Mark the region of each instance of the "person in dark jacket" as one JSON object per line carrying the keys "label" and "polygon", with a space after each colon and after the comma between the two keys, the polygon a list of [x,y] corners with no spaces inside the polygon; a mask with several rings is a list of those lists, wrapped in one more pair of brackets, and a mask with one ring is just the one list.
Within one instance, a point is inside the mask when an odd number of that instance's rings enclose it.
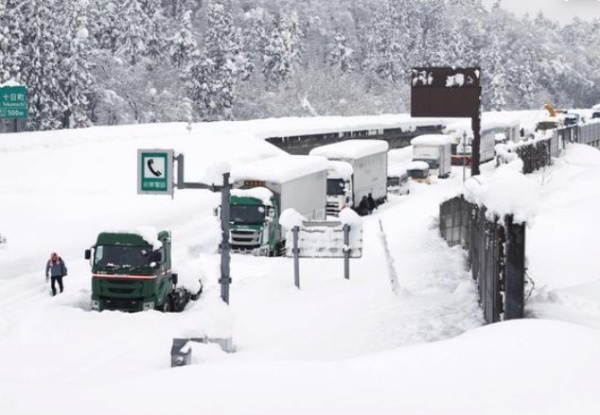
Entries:
{"label": "person in dark jacket", "polygon": [[372,214],[373,210],[377,209],[377,205],[374,199],[373,198],[371,193],[369,193],[367,199],[367,205],[368,213],[371,214]]}
{"label": "person in dark jacket", "polygon": [[359,204],[356,209],[357,213],[361,216],[364,216],[368,214],[369,212],[368,205],[368,201],[366,196],[363,196]]}
{"label": "person in dark jacket", "polygon": [[62,278],[67,275],[67,268],[62,258],[58,256],[56,252],[52,252],[51,256],[46,265],[46,269],[45,273],[47,282],[50,277],[51,281],[52,296],[56,296],[56,289],[55,284],[57,281],[61,294],[64,288]]}

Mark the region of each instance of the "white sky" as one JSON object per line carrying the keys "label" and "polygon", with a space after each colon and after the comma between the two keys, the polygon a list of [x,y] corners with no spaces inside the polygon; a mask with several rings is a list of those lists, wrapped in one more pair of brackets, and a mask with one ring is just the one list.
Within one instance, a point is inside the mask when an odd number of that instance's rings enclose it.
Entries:
{"label": "white sky", "polygon": [[[574,17],[578,17],[584,20],[591,20],[596,18],[600,18],[600,1],[596,0],[502,0],[502,7],[520,16],[529,13],[531,17],[535,17],[540,10],[547,17],[562,23],[569,23]],[[484,5],[490,7],[494,4],[496,0],[483,0]]]}
{"label": "white sky", "polygon": [[[449,180],[433,179],[431,185],[410,182],[410,195],[392,197],[373,214],[363,219],[363,256],[351,261],[350,280],[344,280],[341,259],[300,259],[301,291],[294,289],[292,259],[232,255],[230,307],[220,301],[218,244],[221,229],[212,213],[221,196],[204,190],[176,190],[175,198],[136,194],[136,149],[172,148],[186,156],[186,181],[197,181],[216,163],[236,164],[281,153],[259,138],[284,132],[411,122],[404,116],[292,119],[197,124],[189,132],[184,124],[158,124],[0,135],[0,234],[8,239],[0,249],[0,413],[14,415],[54,414],[71,415],[202,413],[247,415],[366,414],[599,414],[600,406],[597,377],[600,372],[600,283],[597,268],[600,196],[600,151],[590,147],[572,144],[553,166],[525,177],[509,166],[496,171],[492,162],[482,166],[482,180],[470,179],[469,190],[503,209],[517,208],[530,221],[527,232],[527,272],[537,285],[526,308],[528,319],[483,327],[476,288],[467,269],[466,254],[459,248],[450,248],[440,239],[437,224],[440,202],[463,191],[462,168],[454,167]],[[203,297],[181,314],[90,312],[90,269],[82,254],[101,230],[141,227],[172,230],[174,267],[183,285],[192,286],[200,277],[206,282]],[[193,365],[184,368],[170,369],[170,350],[173,337],[204,337],[232,337],[237,353],[225,354],[215,345],[193,344]],[[65,293],[53,298],[42,274],[48,254],[56,249],[69,266]],[[407,164],[410,160],[410,148],[390,151],[390,163]],[[392,262],[387,262],[379,222],[384,228]],[[515,113],[528,126],[537,112]],[[394,269],[399,289],[392,293],[389,271]]]}

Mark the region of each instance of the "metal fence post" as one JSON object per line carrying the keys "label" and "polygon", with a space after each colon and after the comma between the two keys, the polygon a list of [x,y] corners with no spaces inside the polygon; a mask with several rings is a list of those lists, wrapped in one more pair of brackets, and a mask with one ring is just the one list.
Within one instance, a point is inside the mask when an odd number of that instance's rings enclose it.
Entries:
{"label": "metal fence post", "polygon": [[294,266],[294,279],[295,285],[298,289],[300,288],[299,265],[299,253],[298,242],[299,226],[294,226],[292,230],[293,232],[293,244]]}
{"label": "metal fence post", "polygon": [[524,289],[525,267],[525,224],[514,224],[512,214],[506,217],[507,240],[505,294],[505,320],[512,319],[523,318],[524,312]]}

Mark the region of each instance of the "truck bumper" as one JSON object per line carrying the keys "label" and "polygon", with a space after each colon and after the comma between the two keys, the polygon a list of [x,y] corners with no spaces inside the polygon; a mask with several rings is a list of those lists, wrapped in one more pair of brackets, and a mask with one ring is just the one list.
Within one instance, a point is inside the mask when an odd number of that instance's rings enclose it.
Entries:
{"label": "truck bumper", "polygon": [[101,311],[106,310],[113,310],[129,312],[134,312],[150,310],[154,309],[156,304],[155,300],[151,300],[140,298],[129,299],[117,298],[105,298],[101,297],[97,299],[93,298],[91,304],[93,310]]}

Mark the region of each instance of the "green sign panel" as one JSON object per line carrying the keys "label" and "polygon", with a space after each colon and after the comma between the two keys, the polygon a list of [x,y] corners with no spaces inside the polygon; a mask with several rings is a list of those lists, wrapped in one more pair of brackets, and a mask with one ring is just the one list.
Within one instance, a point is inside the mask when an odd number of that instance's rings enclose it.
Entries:
{"label": "green sign panel", "polygon": [[5,86],[0,88],[0,118],[7,119],[27,119],[27,88],[24,86]]}
{"label": "green sign panel", "polygon": [[173,150],[152,149],[148,150],[138,149],[138,194],[154,194],[173,195]]}

